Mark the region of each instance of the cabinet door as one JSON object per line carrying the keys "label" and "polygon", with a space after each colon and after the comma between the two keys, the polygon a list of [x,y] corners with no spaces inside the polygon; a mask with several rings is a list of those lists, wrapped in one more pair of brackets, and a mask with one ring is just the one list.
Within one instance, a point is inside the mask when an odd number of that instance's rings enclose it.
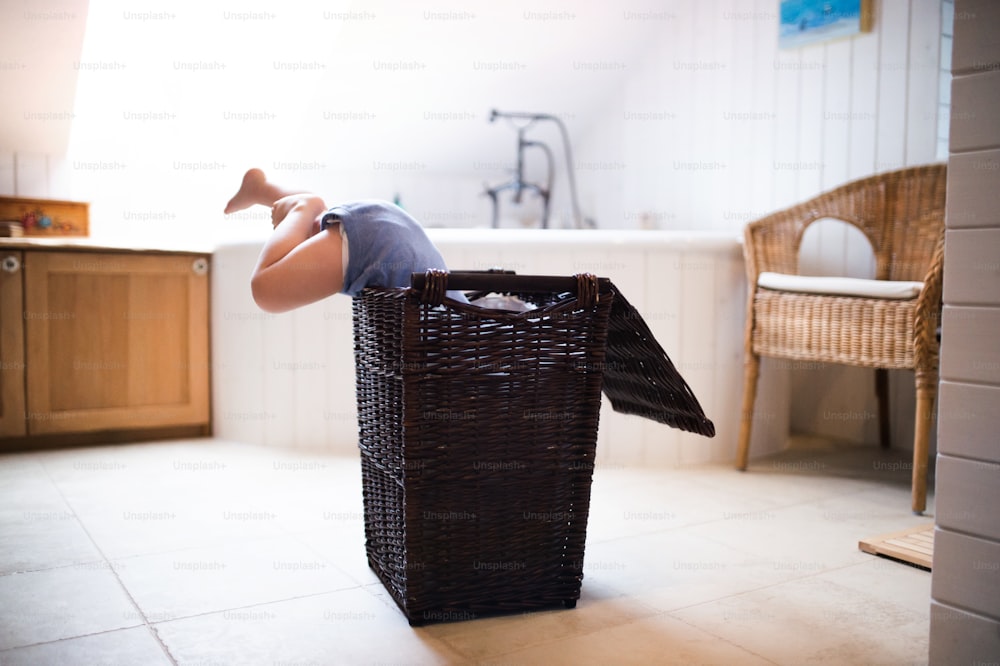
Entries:
{"label": "cabinet door", "polygon": [[25,435],[25,367],[23,342],[22,257],[21,252],[0,252],[0,437],[15,437]]}
{"label": "cabinet door", "polygon": [[196,255],[126,254],[52,251],[25,253],[25,287],[24,320],[27,367],[27,425],[29,434],[60,433],[209,424],[207,257]]}

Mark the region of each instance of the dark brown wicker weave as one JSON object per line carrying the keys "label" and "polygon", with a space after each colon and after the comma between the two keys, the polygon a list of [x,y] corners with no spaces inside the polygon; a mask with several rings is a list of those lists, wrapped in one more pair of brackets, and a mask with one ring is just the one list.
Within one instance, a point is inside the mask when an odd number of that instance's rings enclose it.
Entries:
{"label": "dark brown wicker weave", "polygon": [[[852,365],[875,368],[882,446],[889,445],[887,369],[915,369],[917,397],[912,479],[912,511],[922,513],[926,507],[928,447],[938,380],[938,333],[942,291],[946,165],[940,164],[907,168],[859,179],[749,224],[745,232],[745,253],[749,292],[745,347],[746,368],[743,413],[736,467],[746,469],[760,356]],[[805,228],[814,221],[825,218],[839,219],[857,226],[871,242],[877,260],[877,279],[923,281],[924,287],[914,300],[894,300],[785,292],[757,287],[758,276],[764,271],[792,274],[798,273],[798,250]]]}
{"label": "dark brown wicker weave", "polygon": [[622,293],[613,287],[615,298],[609,325],[607,359],[604,377],[604,391],[616,411],[641,416],[683,430],[710,437],[715,435],[714,425],[705,415],[695,396],[655,338],[638,311],[627,301]]}
{"label": "dark brown wicker weave", "polygon": [[[358,407],[368,562],[412,624],[473,618],[483,614],[531,610],[560,605],[572,607],[579,598],[602,387],[607,368],[608,324],[617,297],[608,281],[589,276],[554,278],[483,274],[451,274],[429,272],[408,289],[367,288],[353,301]],[[444,298],[446,288],[515,293],[540,307],[524,314],[490,310]],[[698,421],[686,404],[678,424]],[[670,411],[661,400],[659,412]]]}

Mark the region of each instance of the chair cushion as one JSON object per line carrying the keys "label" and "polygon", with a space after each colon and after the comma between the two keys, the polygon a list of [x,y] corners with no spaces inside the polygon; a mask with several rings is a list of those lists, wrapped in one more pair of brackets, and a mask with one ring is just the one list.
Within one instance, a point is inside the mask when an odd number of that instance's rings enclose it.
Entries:
{"label": "chair cushion", "polygon": [[803,276],[769,272],[761,272],[758,278],[758,286],[771,290],[885,299],[908,299],[915,298],[923,287],[923,283],[914,281],[897,281],[836,277]]}

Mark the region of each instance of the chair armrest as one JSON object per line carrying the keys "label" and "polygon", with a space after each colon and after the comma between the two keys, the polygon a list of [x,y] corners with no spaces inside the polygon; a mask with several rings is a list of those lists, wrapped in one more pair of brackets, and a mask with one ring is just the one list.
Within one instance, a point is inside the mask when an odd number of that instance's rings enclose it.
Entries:
{"label": "chair armrest", "polygon": [[938,379],[939,330],[942,310],[944,254],[944,236],[943,231],[934,252],[930,266],[924,278],[924,287],[917,298],[917,304],[914,316],[914,353],[916,361],[917,386],[936,386]]}
{"label": "chair armrest", "polygon": [[806,226],[824,215],[817,215],[817,203],[826,197],[821,196],[770,214],[747,224],[744,231],[744,254],[749,285],[753,291],[760,272],[770,272],[794,275],[798,273],[798,255],[801,238]]}

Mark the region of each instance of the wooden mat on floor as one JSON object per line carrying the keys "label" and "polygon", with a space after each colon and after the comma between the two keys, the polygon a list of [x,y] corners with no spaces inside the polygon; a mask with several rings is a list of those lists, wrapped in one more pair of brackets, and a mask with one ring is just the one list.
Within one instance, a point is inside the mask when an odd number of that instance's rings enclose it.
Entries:
{"label": "wooden mat on floor", "polygon": [[865,552],[898,560],[930,570],[932,566],[934,537],[934,524],[928,524],[893,533],[870,538],[859,541],[859,549]]}

